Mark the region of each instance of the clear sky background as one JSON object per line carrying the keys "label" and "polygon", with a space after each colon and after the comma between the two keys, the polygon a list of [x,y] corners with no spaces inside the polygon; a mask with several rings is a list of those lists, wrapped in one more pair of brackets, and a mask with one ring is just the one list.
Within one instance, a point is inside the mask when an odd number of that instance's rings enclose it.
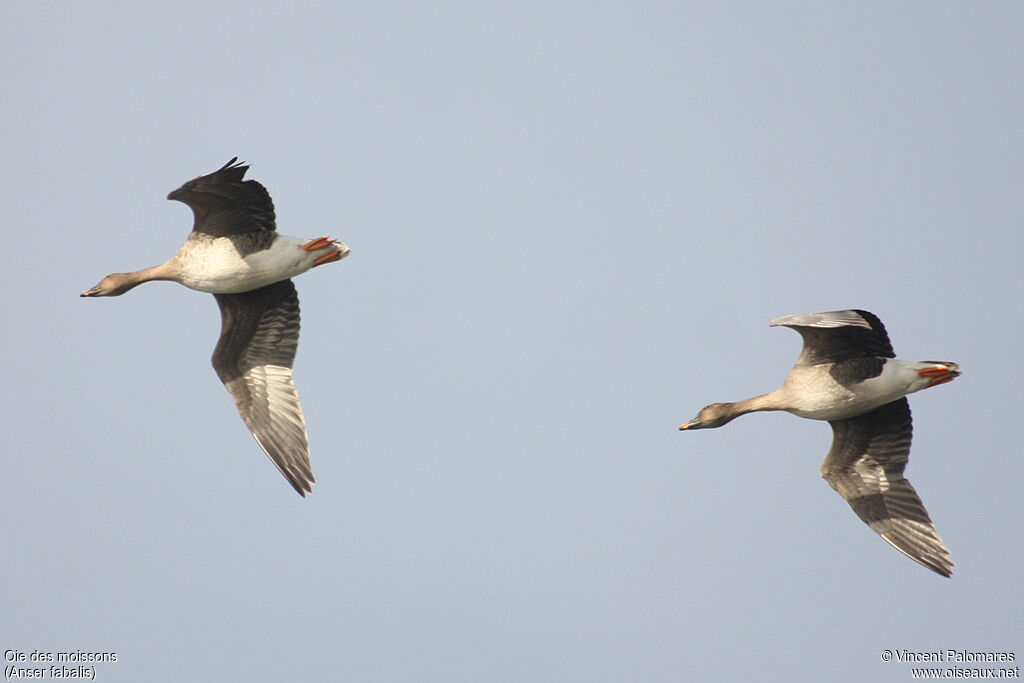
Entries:
{"label": "clear sky background", "polygon": [[[911,680],[910,664],[881,662],[882,650],[974,650],[1024,654],[1020,422],[1024,144],[1024,8],[1017,2],[780,3],[600,2],[85,3],[8,1],[0,4],[0,189],[4,377],[0,649],[117,652],[118,663],[97,665],[98,681],[450,681]],[[166,193],[238,155],[274,196],[281,233],[346,240],[352,256],[299,278],[304,325],[294,374],[307,415],[317,487],[301,500],[254,443],[208,362],[221,324],[213,298],[170,283],[147,284],[118,299],[82,300],[77,295],[107,274],[161,263],[185,240],[193,218]],[[677,432],[705,403],[765,393],[781,383],[801,348],[798,334],[766,326],[777,315],[860,307],[883,318],[900,358],[954,360],[965,367],[957,382],[911,396],[916,431],[909,472],[958,566],[948,581],[904,558],[863,525],[817,473],[832,438],[829,426],[780,413],[747,416],[718,431]]]}

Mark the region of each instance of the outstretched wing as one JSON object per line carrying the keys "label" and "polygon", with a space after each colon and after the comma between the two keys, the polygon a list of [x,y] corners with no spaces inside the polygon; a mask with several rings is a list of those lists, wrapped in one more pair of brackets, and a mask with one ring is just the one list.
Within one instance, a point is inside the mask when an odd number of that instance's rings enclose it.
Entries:
{"label": "outstretched wing", "polygon": [[907,556],[943,576],[950,576],[954,565],[923,504],[912,485],[903,475],[908,460],[912,436],[912,420],[908,400],[904,397],[857,417],[830,422],[834,432],[833,444],[821,467],[821,475],[850,505],[856,514],[885,540]]}
{"label": "outstretched wing", "polygon": [[895,358],[895,354],[884,326],[878,317],[864,310],[847,310],[821,313],[791,315],[773,320],[769,325],[791,327],[802,335],[804,345],[796,365],[816,365],[826,363],[835,363],[855,359],[872,357]]}
{"label": "outstretched wing", "polygon": [[168,199],[180,201],[191,207],[195,218],[193,231],[217,237],[266,232],[270,240],[276,229],[274,207],[270,195],[261,184],[253,180],[243,180],[249,166],[237,162],[237,156],[215,172],[191,180],[169,194]]}
{"label": "outstretched wing", "polygon": [[214,294],[222,313],[222,331],[212,358],[214,369],[233,397],[242,418],[263,450],[301,496],[311,491],[315,480],[311,471],[306,427],[298,395],[292,380],[292,367],[298,344],[300,317],[298,296],[291,280],[284,280],[252,291],[235,294]]}

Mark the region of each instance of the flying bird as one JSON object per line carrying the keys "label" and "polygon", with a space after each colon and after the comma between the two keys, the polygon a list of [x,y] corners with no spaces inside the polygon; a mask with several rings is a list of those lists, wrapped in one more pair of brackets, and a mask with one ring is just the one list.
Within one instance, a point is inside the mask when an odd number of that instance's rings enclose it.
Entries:
{"label": "flying bird", "polygon": [[792,370],[779,390],[733,403],[714,403],[703,408],[696,417],[681,426],[680,431],[719,427],[748,412],[783,410],[804,418],[828,421],[833,429],[833,444],[821,466],[822,477],[848,502],[856,514],[888,543],[917,562],[943,576],[951,576],[954,565],[919,496],[903,474],[908,461],[912,435],[911,411],[905,395],[951,381],[962,373],[959,364],[942,361],[897,361],[887,333],[878,317],[862,309],[784,316],[771,321],[770,325],[791,327],[803,336],[803,348]]}
{"label": "flying bird", "polygon": [[325,237],[307,240],[276,233],[274,205],[265,187],[253,180],[243,180],[249,166],[238,162],[236,157],[215,172],[192,179],[168,195],[168,199],[181,201],[193,209],[194,228],[182,247],[166,263],[134,272],[109,274],[93,287],[81,293],[81,297],[119,296],[147,280],[170,280],[199,291],[213,294],[220,308],[223,327],[212,357],[213,368],[233,398],[241,417],[265,453],[300,495],[311,492],[315,480],[311,470],[305,420],[291,373],[298,342],[300,324],[299,301],[291,278],[312,268],[344,258],[350,251],[344,243]]}

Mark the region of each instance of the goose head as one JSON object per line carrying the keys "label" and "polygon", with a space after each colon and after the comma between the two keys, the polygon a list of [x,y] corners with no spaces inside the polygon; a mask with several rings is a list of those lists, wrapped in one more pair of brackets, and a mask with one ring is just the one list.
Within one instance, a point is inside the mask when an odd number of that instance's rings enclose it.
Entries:
{"label": "goose head", "polygon": [[741,413],[735,410],[733,403],[713,403],[706,406],[700,410],[696,417],[685,423],[678,428],[681,430],[690,430],[708,428],[716,428],[724,425],[740,415]]}
{"label": "goose head", "polygon": [[140,283],[133,273],[113,273],[103,278],[98,284],[91,288],[82,292],[79,296],[86,297],[118,296],[123,294]]}

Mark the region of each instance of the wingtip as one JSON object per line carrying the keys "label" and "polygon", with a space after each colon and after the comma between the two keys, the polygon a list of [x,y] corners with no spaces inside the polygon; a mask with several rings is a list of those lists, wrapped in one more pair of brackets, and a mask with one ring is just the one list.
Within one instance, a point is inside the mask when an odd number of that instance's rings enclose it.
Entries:
{"label": "wingtip", "polygon": [[229,168],[246,166],[246,162],[238,162],[238,157],[236,156],[230,159],[227,163],[218,170],[218,172],[229,169]]}
{"label": "wingtip", "polygon": [[881,325],[881,321],[871,313],[860,309],[844,309],[833,311],[787,315],[771,320],[768,326],[814,327],[819,328],[858,327],[874,329],[876,321],[878,327],[884,329]]}
{"label": "wingtip", "polygon": [[295,491],[303,498],[312,493],[312,489],[316,482],[311,473],[308,477],[303,474],[298,474],[286,471],[278,465],[278,468]]}
{"label": "wingtip", "polygon": [[931,532],[926,538],[923,546],[905,543],[907,539],[887,533],[882,533],[872,527],[881,537],[887,543],[906,557],[937,574],[947,578],[951,578],[955,565],[952,560],[950,552],[929,522],[928,527],[922,530]]}
{"label": "wingtip", "polygon": [[306,498],[308,494],[312,494],[312,486],[314,482],[308,482],[299,480],[295,480],[289,477],[286,477],[289,483],[293,488],[301,497]]}
{"label": "wingtip", "polygon": [[925,561],[911,557],[933,572],[945,578],[952,578],[955,565],[948,557],[935,558],[930,561]]}

